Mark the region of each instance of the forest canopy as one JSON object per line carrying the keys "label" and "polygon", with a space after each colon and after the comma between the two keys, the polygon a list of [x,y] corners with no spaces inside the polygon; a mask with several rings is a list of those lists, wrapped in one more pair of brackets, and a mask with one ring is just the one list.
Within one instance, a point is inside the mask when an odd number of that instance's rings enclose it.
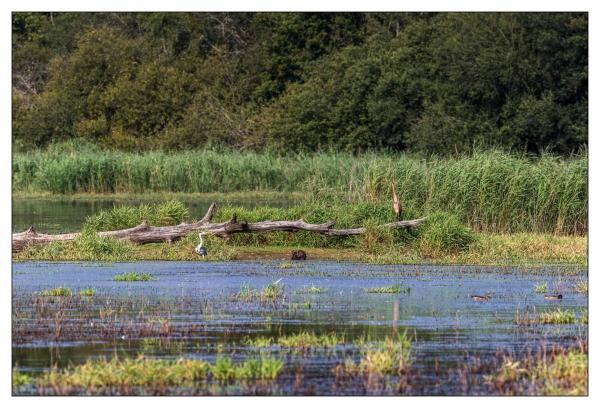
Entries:
{"label": "forest canopy", "polygon": [[587,146],[588,118],[588,18],[586,13],[12,13],[12,71],[13,147],[21,151],[44,147],[54,142],[79,138],[106,148],[132,151],[157,149],[172,150],[224,146],[240,149],[286,151],[317,151],[334,149],[352,152],[379,150],[437,154],[464,152],[490,147],[534,153],[549,151],[565,155]]}

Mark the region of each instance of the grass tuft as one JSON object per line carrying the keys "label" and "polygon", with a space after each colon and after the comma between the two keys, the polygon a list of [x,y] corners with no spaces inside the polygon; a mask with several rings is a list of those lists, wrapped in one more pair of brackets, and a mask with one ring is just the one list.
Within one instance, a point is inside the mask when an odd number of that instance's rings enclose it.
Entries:
{"label": "grass tuft", "polygon": [[136,282],[140,281],[144,282],[152,280],[153,278],[150,274],[146,273],[142,273],[140,274],[136,272],[129,272],[131,273],[127,273],[116,275],[113,277],[114,281],[123,282]]}
{"label": "grass tuft", "polygon": [[575,284],[575,291],[582,294],[588,294],[588,281],[586,280],[581,280]]}
{"label": "grass tuft", "polygon": [[48,289],[41,292],[40,295],[45,296],[52,296],[65,297],[72,296],[72,292],[71,289],[64,287],[55,287],[57,288]]}
{"label": "grass tuft", "polygon": [[96,294],[96,290],[93,288],[86,288],[79,291],[79,295],[82,296],[86,297],[91,296],[95,296]]}
{"label": "grass tuft", "polygon": [[400,374],[411,366],[412,346],[412,340],[405,332],[394,337],[387,337],[382,341],[374,342],[363,340],[361,347],[361,358],[358,363],[348,359],[339,369],[350,374],[360,374],[360,373],[380,375]]}
{"label": "grass tuft", "polygon": [[548,284],[549,283],[545,282],[535,286],[535,292],[540,294],[544,294],[547,293],[548,288]]}
{"label": "grass tuft", "polygon": [[411,289],[409,286],[405,286],[400,284],[395,284],[390,286],[380,287],[364,288],[365,292],[369,293],[392,294],[406,294],[410,293]]}
{"label": "grass tuft", "polygon": [[312,332],[303,332],[305,331],[296,334],[281,336],[276,339],[269,337],[258,337],[254,339],[246,338],[244,342],[245,344],[253,347],[264,348],[272,346],[276,346],[284,348],[297,348],[307,350],[305,349],[320,348],[331,348],[345,343],[345,336],[336,334],[337,333],[323,334],[316,334]]}
{"label": "grass tuft", "polygon": [[539,320],[541,324],[573,324],[577,321],[575,312],[570,310],[563,310],[559,308],[552,311],[547,311],[540,314],[540,318]]}

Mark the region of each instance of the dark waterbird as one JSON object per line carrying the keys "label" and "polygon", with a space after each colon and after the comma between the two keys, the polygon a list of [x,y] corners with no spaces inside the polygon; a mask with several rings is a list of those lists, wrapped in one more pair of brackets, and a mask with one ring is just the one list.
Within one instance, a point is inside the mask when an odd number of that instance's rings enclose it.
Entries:
{"label": "dark waterbird", "polygon": [[305,260],[307,259],[307,255],[305,251],[301,250],[296,250],[292,252],[291,256],[291,260]]}
{"label": "dark waterbird", "polygon": [[547,300],[562,300],[563,296],[562,294],[547,294],[543,297]]}

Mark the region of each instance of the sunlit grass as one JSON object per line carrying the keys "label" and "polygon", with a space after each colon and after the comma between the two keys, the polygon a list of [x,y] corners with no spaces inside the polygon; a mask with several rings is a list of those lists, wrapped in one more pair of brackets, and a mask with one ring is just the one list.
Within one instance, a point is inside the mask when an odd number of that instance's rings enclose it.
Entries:
{"label": "sunlit grass", "polygon": [[539,319],[541,324],[574,324],[577,320],[575,312],[571,310],[565,310],[558,308],[558,309],[551,311],[542,312]]}
{"label": "sunlit grass", "polygon": [[253,339],[247,338],[245,339],[244,344],[254,347],[264,348],[265,347],[276,346],[286,348],[298,348],[302,349],[319,348],[329,348],[346,343],[345,336],[334,333],[324,334],[318,334],[311,332],[303,332],[305,331],[295,334],[280,336],[276,338],[270,337],[258,337]]}
{"label": "sunlit grass", "polygon": [[548,283],[546,282],[542,283],[535,286],[535,292],[540,294],[544,294],[547,293],[548,287]]}
{"label": "sunlit grass", "polygon": [[228,357],[219,356],[214,364],[199,360],[182,359],[176,360],[158,360],[141,357],[134,359],[90,360],[83,364],[63,369],[54,368],[40,377],[38,381],[38,386],[60,389],[81,388],[92,391],[110,387],[143,387],[149,391],[156,389],[163,389],[173,387],[193,387],[203,383],[211,377],[219,381],[229,381],[245,379],[251,379],[272,380],[278,377],[283,368],[284,364],[281,360],[261,355],[259,358],[252,358],[240,363],[235,363]]}
{"label": "sunlit grass", "polygon": [[493,385],[495,389],[509,395],[522,394],[524,386],[528,387],[535,386],[535,395],[586,395],[588,391],[588,354],[576,348],[568,351],[561,351],[556,354],[548,356],[536,356],[521,360],[505,357],[503,363],[495,374],[486,376],[486,381]]}
{"label": "sunlit grass", "polygon": [[32,383],[32,377],[28,374],[20,371],[16,369],[13,369],[12,376],[12,387],[13,389],[17,388],[22,387],[31,383]]}
{"label": "sunlit grass", "polygon": [[380,375],[401,374],[402,371],[410,367],[412,363],[412,339],[405,333],[392,337],[387,337],[382,341],[372,341],[365,339],[359,343],[361,356],[358,362],[348,359],[341,365],[337,369],[344,373],[351,374],[356,374],[363,373]]}
{"label": "sunlit grass", "polygon": [[79,291],[79,295],[82,296],[86,297],[89,296],[95,296],[96,292],[97,291],[93,288],[86,288]]}
{"label": "sunlit grass", "polygon": [[71,289],[64,287],[57,287],[51,289],[43,290],[40,294],[40,295],[45,296],[56,296],[61,297],[72,296],[72,292]]}
{"label": "sunlit grass", "polygon": [[575,288],[576,292],[583,294],[588,294],[588,281],[586,280],[581,280],[575,284]]}

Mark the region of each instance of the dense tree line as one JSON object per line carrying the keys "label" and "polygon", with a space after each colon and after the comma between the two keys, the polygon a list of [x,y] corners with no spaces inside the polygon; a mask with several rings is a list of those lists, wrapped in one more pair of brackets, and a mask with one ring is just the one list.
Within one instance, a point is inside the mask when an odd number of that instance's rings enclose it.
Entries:
{"label": "dense tree line", "polygon": [[587,145],[588,55],[588,17],[581,13],[13,13],[13,140],[15,148],[23,150],[44,146],[54,141],[79,138],[110,148],[126,150],[153,149],[183,149],[222,145],[238,148],[312,151],[332,148],[356,152],[381,149],[434,153],[460,152],[490,146],[537,153],[546,150],[567,154]]}

